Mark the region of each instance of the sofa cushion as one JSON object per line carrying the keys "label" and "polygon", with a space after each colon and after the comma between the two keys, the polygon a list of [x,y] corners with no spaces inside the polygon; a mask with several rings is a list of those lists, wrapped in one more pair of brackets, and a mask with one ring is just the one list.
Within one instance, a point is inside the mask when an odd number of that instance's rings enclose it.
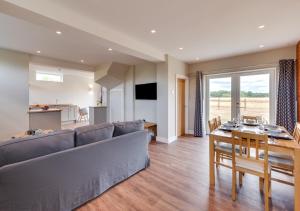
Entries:
{"label": "sofa cushion", "polygon": [[116,126],[114,127],[114,131],[113,135],[114,137],[118,136],[123,135],[134,132],[139,131],[137,128],[131,127],[124,127],[126,128]]}
{"label": "sofa cushion", "polygon": [[144,121],[140,120],[136,120],[138,121],[119,122],[113,123],[115,127],[113,135],[114,137],[122,135],[133,132],[140,131],[144,130]]}
{"label": "sofa cushion", "polygon": [[25,138],[10,139],[10,140],[0,143],[0,167],[6,165],[15,163],[27,160],[57,152],[72,148],[74,148],[74,131],[70,130],[63,130],[59,131],[46,134],[33,136],[29,136]]}
{"label": "sofa cushion", "polygon": [[103,123],[101,124],[93,125],[89,126],[85,126],[81,127],[75,129],[75,144],[76,146],[80,146],[88,144],[107,139],[112,138],[114,127],[114,125],[109,123]]}

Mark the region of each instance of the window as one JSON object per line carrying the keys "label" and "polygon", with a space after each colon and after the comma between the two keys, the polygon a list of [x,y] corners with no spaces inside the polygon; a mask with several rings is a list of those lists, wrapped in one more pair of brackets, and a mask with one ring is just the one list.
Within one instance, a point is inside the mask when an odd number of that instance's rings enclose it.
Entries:
{"label": "window", "polygon": [[62,84],[63,80],[63,74],[61,73],[53,73],[38,71],[36,71],[36,80],[39,81],[57,82],[61,82]]}

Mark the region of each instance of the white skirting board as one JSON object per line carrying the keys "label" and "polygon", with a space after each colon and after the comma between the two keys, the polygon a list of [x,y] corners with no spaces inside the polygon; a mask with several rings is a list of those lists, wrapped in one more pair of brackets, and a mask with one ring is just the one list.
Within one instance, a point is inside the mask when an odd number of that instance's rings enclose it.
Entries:
{"label": "white skirting board", "polygon": [[186,134],[193,135],[194,135],[194,130],[188,130],[187,129]]}
{"label": "white skirting board", "polygon": [[169,144],[177,140],[177,137],[175,136],[173,137],[168,138],[160,137],[156,137],[156,141],[162,143]]}

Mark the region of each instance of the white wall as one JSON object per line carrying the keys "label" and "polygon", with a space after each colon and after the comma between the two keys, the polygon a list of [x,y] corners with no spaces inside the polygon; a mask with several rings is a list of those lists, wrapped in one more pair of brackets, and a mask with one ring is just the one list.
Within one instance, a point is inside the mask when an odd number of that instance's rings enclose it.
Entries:
{"label": "white wall", "polygon": [[292,46],[290,47],[280,48],[278,49],[255,53],[248,54],[232,57],[203,62],[192,64],[189,65],[189,87],[189,125],[188,123],[189,130],[193,130],[194,128],[195,97],[196,87],[195,72],[200,70],[204,74],[210,74],[232,72],[245,70],[258,69],[272,67],[278,67],[280,59],[296,59],[296,46]]}
{"label": "white wall", "polygon": [[168,96],[169,92],[168,87],[168,62],[157,63],[157,130],[158,140],[161,139],[160,141],[166,140],[164,142],[168,142],[169,133],[168,132],[168,103]]}
{"label": "white wall", "polygon": [[[157,117],[157,100],[138,100],[134,100],[134,118],[137,119],[144,119],[149,122],[157,122],[156,115]],[[139,84],[154,83],[157,81],[156,76],[156,64],[152,63],[143,63],[135,66],[134,77],[134,85]],[[135,98],[135,94],[133,97]]]}
{"label": "white wall", "polygon": [[[35,104],[73,104],[82,107],[94,106],[96,103],[100,86],[94,83],[94,77],[93,72],[87,72],[72,70],[60,69],[64,74],[64,78],[63,83],[48,82],[35,80],[35,71],[40,70],[57,72],[59,70],[57,68],[42,66],[30,65],[30,77],[29,84],[30,82],[29,93],[29,101],[30,105]],[[89,85],[93,85],[92,92],[89,91]]]}
{"label": "white wall", "polygon": [[23,131],[28,130],[29,127],[28,112],[29,99],[28,82],[29,56],[27,54],[14,52],[8,50],[0,49],[0,114],[1,118],[0,125],[0,140],[7,139],[11,137],[17,133]]}
{"label": "white wall", "polygon": [[124,88],[124,93],[125,117],[124,115],[125,121],[133,121],[134,119],[134,74],[135,66],[131,66],[127,72],[125,77]]}
{"label": "white wall", "polygon": [[182,75],[186,76],[187,74],[188,67],[185,63],[178,60],[172,57],[167,55],[166,58],[166,62],[160,63],[157,64],[157,74],[158,92],[157,113],[158,135],[158,141],[169,143],[176,139],[176,74]]}
{"label": "white wall", "polygon": [[168,109],[169,114],[168,117],[169,125],[168,129],[169,133],[169,139],[171,136],[171,138],[176,136],[176,91],[177,93],[176,86],[176,76],[177,74],[185,76],[187,76],[188,69],[188,65],[170,56],[168,56],[168,72],[169,70],[168,77],[168,81],[169,81],[168,85],[169,95],[168,93],[169,98]]}

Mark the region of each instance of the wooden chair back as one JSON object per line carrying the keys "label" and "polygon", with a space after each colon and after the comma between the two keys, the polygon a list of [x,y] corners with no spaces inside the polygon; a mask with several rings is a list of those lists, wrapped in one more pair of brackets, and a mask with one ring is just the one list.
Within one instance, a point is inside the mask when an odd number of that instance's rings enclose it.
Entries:
{"label": "wooden chair back", "polygon": [[221,124],[221,117],[219,115],[217,118],[217,125],[218,127],[221,126],[222,122]]}
{"label": "wooden chair back", "polygon": [[243,122],[247,120],[255,120],[253,121],[257,122],[263,118],[259,116],[254,116],[244,115],[243,114],[242,119]]}
{"label": "wooden chair back", "polygon": [[293,131],[293,136],[298,143],[299,145],[300,143],[300,124],[298,121],[295,126],[294,133]]}
{"label": "wooden chair back", "polygon": [[210,135],[210,140],[214,141],[215,142],[220,142],[232,144],[234,142],[232,137],[228,137],[224,136],[214,135],[210,134],[209,137]]}
{"label": "wooden chair back", "polygon": [[[232,131],[232,135],[235,140],[232,147],[235,149],[235,145],[239,145],[239,149],[240,149],[238,154],[236,154],[235,150],[232,151],[232,160],[234,164],[238,159],[239,161],[243,160],[245,161],[250,160],[252,163],[254,160],[261,165],[263,165],[265,175],[268,174],[268,136],[265,134],[259,134],[236,131]],[[262,161],[259,156],[259,151],[261,150],[265,151],[264,152],[264,158]],[[252,157],[250,151],[251,153],[251,148],[255,148],[255,157]],[[243,146],[247,147],[247,151],[246,154],[241,153],[243,152],[242,148]]]}
{"label": "wooden chair back", "polygon": [[208,123],[209,128],[210,132],[211,132],[217,128],[218,127],[217,124],[217,120],[218,119],[214,118],[208,121]]}

